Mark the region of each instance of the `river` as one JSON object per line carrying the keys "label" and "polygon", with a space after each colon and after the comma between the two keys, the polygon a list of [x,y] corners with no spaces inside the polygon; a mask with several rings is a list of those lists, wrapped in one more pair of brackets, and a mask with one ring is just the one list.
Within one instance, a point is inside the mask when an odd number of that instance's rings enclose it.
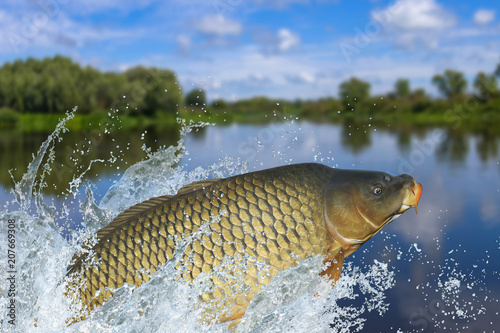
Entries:
{"label": "river", "polygon": [[[2,232],[8,233],[7,220],[15,220],[17,233],[16,272],[16,327],[9,324],[8,309],[2,308],[3,327],[8,331],[23,330],[42,332],[105,330],[109,332],[168,331],[174,328],[181,332],[200,328],[200,323],[190,317],[197,312],[190,308],[190,298],[184,295],[197,291],[165,280],[170,268],[165,269],[155,283],[144,285],[134,292],[123,290],[117,300],[89,320],[65,329],[63,317],[67,315],[64,298],[57,285],[77,243],[101,226],[104,221],[136,202],[155,195],[171,193],[185,183],[204,178],[225,176],[292,163],[315,162],[338,168],[380,170],[393,174],[408,173],[424,186],[417,214],[411,210],[389,225],[346,260],[343,276],[335,291],[325,290],[322,280],[316,280],[309,275],[320,267],[318,258],[313,258],[294,271],[281,275],[237,329],[243,332],[283,331],[308,332],[344,331],[382,332],[492,332],[500,328],[500,175],[499,138],[486,135],[456,132],[438,128],[393,128],[388,124],[329,124],[287,119],[258,125],[232,124],[189,128],[184,135],[178,128],[122,133],[116,128],[102,128],[89,133],[58,133],[45,145],[46,153],[39,152],[40,166],[28,165],[49,135],[40,135],[37,139],[21,138],[24,155],[19,157],[11,143],[3,145],[2,162],[16,168],[12,173],[18,185],[13,195],[14,182],[3,171],[0,193]],[[3,303],[9,304],[8,284],[0,289]],[[7,259],[2,253],[1,273],[8,276]],[[225,326],[216,325],[202,329],[211,332],[225,331]],[[8,244],[6,235],[2,240],[0,251],[7,253]],[[169,288],[169,296],[159,302],[151,299],[163,298],[163,288]],[[282,294],[281,285],[287,285],[295,291]],[[36,317],[39,327],[31,325]]]}

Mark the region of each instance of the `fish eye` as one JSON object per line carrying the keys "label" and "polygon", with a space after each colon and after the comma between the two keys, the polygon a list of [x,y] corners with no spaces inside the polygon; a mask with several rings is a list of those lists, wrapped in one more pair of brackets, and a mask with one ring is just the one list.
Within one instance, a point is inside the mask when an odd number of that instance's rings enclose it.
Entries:
{"label": "fish eye", "polygon": [[372,192],[376,195],[380,195],[383,191],[383,187],[379,182],[376,182],[372,183]]}

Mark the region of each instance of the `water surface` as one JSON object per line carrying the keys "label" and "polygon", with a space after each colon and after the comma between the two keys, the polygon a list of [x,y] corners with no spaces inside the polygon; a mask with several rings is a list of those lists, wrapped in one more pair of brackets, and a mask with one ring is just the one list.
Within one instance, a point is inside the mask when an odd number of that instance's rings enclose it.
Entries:
{"label": "water surface", "polygon": [[[381,170],[392,174],[409,173],[423,185],[424,191],[416,214],[411,210],[388,226],[347,260],[344,286],[351,294],[343,297],[325,292],[331,299],[314,300],[314,296],[298,293],[287,301],[284,309],[257,306],[240,328],[241,331],[285,330],[285,326],[276,324],[280,317],[287,318],[290,330],[308,332],[313,328],[318,331],[409,332],[493,332],[500,326],[499,308],[500,290],[500,163],[498,147],[499,138],[437,129],[397,129],[369,124],[317,124],[295,120],[261,125],[232,124],[225,126],[209,126],[191,131],[179,145],[177,150],[155,157],[154,152],[179,140],[178,128],[162,132],[151,130],[141,133],[94,133],[95,140],[70,133],[61,134],[62,142],[54,142],[54,161],[49,163],[52,170],[45,179],[49,185],[39,187],[41,201],[54,209],[41,209],[42,204],[32,204],[26,214],[16,213],[19,208],[15,203],[4,207],[2,218],[13,215],[32,223],[53,221],[65,228],[59,232],[65,237],[50,249],[69,261],[72,243],[66,243],[73,229],[92,230],[99,227],[99,219],[109,218],[137,200],[153,195],[171,193],[183,183],[206,177],[227,176],[233,173],[256,170],[292,163],[316,162],[339,168]],[[32,280],[35,273],[45,275],[44,288],[25,283],[26,287],[43,294],[23,296],[28,299],[38,296],[47,301],[50,287],[65,272],[61,266],[51,275],[46,265],[37,269],[30,267]],[[128,331],[145,330],[151,323],[121,325],[128,322],[126,316],[120,324],[111,325],[110,331],[124,328]],[[300,283],[292,286],[297,289],[308,283],[307,272],[299,271],[278,281],[286,284],[295,276]],[[2,173],[1,202],[12,202],[8,177]],[[15,180],[19,180],[32,158],[17,157]],[[79,329],[96,327],[117,319],[104,311],[102,315],[93,319],[100,325],[84,324]],[[346,322],[345,326],[316,323],[317,317]],[[160,307],[151,314],[150,322],[173,310]],[[158,290],[149,285],[133,294],[145,293],[150,299]],[[34,154],[45,138],[41,137],[29,146]],[[322,314],[318,309],[320,301],[333,306]],[[151,326],[167,328],[177,322],[174,316],[163,325]],[[133,302],[129,302],[123,313],[133,313]],[[321,289],[321,283],[313,280],[311,290]],[[27,247],[23,256],[29,257],[36,249]],[[261,317],[264,308],[274,323]],[[193,329],[191,320],[186,322],[185,330]],[[81,158],[74,160],[68,159],[67,152]],[[189,312],[178,309],[180,318]],[[226,328],[218,326],[208,330],[219,331]],[[53,331],[64,330],[55,324]],[[54,234],[48,232],[48,238],[54,239]],[[313,261],[308,264],[318,269]]]}

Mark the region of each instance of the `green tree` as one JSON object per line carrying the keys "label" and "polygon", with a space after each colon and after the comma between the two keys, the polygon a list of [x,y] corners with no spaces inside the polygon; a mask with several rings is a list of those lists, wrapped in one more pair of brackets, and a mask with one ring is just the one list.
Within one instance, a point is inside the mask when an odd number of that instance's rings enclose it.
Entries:
{"label": "green tree", "polygon": [[151,68],[150,71],[153,77],[153,80],[149,86],[149,88],[145,98],[146,106],[146,110],[153,111],[161,111],[175,114],[182,101],[182,91],[178,85],[176,75],[172,72],[173,71],[155,68]]}
{"label": "green tree", "polygon": [[122,106],[137,109],[137,113],[151,114],[158,110],[167,110],[175,112],[182,99],[181,93],[174,73],[168,70],[152,68],[146,68],[139,66],[122,73],[104,73],[88,66],[83,68],[69,58],[58,56],[52,58],[17,60],[11,63],[6,63],[0,67],[0,107],[7,107],[20,112],[53,112],[62,113],[77,105],[80,112],[88,113],[98,109],[105,109]]}
{"label": "green tree", "polygon": [[476,77],[473,84],[479,97],[484,100],[488,101],[492,96],[497,94],[498,90],[498,83],[496,77],[493,75],[488,75],[481,71]]}
{"label": "green tree", "polygon": [[405,98],[409,97],[411,93],[409,80],[405,79],[398,79],[395,84],[395,93],[396,97],[401,98]]}
{"label": "green tree", "polygon": [[166,111],[175,113],[181,101],[181,92],[179,88],[175,74],[171,71],[155,68],[146,68],[141,66],[137,66],[126,71],[125,73],[130,87],[129,96],[130,107],[139,109],[139,113],[143,113],[147,115],[152,115],[158,110]]}
{"label": "green tree", "polygon": [[339,88],[339,92],[340,98],[343,104],[345,109],[353,109],[355,105],[367,100],[370,96],[370,84],[359,79],[353,76],[350,80],[342,82]]}
{"label": "green tree", "polygon": [[[104,110],[118,107],[119,102],[122,100],[124,95],[128,95],[130,92],[130,86],[126,76],[121,73],[104,73],[104,75],[100,75],[96,80],[94,84],[96,93],[95,97],[96,107],[99,109]],[[127,109],[124,107],[121,111],[126,113]],[[123,104],[125,105],[130,102],[127,101]]]}
{"label": "green tree", "polygon": [[446,69],[443,75],[435,74],[431,81],[436,85],[440,92],[444,95],[449,99],[454,99],[463,96],[467,87],[467,82],[462,72]]}
{"label": "green tree", "polygon": [[192,90],[186,95],[185,101],[187,106],[193,106],[202,107],[206,105],[206,94],[204,90],[202,89],[196,88]]}
{"label": "green tree", "polygon": [[17,110],[24,111],[25,109],[24,90],[25,82],[25,78],[23,75],[19,75],[19,76],[13,79],[13,90],[12,103],[12,107]]}
{"label": "green tree", "polygon": [[309,101],[305,102],[301,109],[302,115],[311,116],[334,117],[338,115],[338,111],[342,109],[343,105],[338,99],[330,98],[324,98],[316,101]]}
{"label": "green tree", "polygon": [[417,88],[419,89],[414,90],[409,97],[411,111],[415,113],[417,113],[422,112],[427,110],[432,106],[433,102],[430,97],[426,94],[425,90],[421,88]]}
{"label": "green tree", "polygon": [[228,106],[226,102],[222,99],[216,99],[218,100],[214,100],[211,104],[211,107],[215,109],[219,109],[223,110],[227,109]]}

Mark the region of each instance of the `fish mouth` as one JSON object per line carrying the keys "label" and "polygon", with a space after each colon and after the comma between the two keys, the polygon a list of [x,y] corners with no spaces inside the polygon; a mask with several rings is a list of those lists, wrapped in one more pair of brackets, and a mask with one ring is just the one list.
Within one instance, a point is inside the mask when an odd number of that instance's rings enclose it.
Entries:
{"label": "fish mouth", "polygon": [[422,192],[422,185],[414,180],[413,179],[414,184],[411,190],[408,190],[406,195],[403,201],[403,203],[399,210],[398,209],[397,214],[401,214],[410,208],[413,207],[415,208],[415,212],[417,213],[417,208]]}

